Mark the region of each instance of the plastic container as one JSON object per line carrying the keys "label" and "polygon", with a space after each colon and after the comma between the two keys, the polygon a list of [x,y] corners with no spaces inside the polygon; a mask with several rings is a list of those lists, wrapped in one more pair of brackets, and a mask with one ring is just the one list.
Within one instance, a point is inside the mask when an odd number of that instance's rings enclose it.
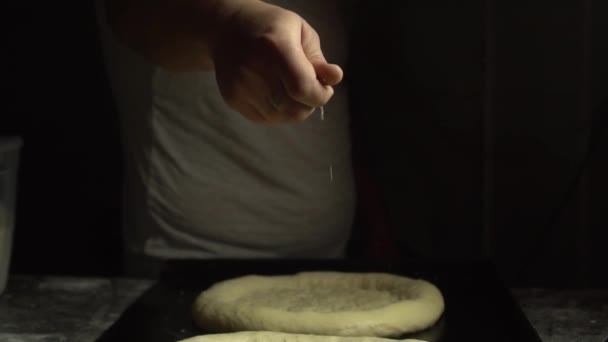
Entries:
{"label": "plastic container", "polygon": [[14,224],[17,177],[21,140],[15,137],[11,138],[6,138],[0,137],[0,295],[4,292],[6,286],[9,270],[12,245]]}

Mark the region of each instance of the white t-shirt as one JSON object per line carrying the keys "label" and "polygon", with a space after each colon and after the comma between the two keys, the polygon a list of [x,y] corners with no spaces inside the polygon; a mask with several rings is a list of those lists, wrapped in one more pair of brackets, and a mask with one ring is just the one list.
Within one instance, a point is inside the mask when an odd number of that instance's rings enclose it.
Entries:
{"label": "white t-shirt", "polygon": [[[122,124],[126,167],[124,221],[125,238],[128,252],[166,258],[215,258],[314,257],[329,258],[342,256],[350,233],[354,210],[354,192],[345,86],[341,85],[325,110],[325,120],[321,121],[318,113],[303,123],[276,125],[261,125],[251,122],[227,107],[220,95],[213,72],[172,73],[152,65],[128,48],[118,43],[111,35],[98,2],[101,33],[109,76]],[[346,58],[345,29],[339,15],[338,2],[326,0],[272,1],[295,11],[307,20],[320,34],[325,55],[332,63],[343,63]],[[333,170],[333,182],[329,173],[330,164]]]}

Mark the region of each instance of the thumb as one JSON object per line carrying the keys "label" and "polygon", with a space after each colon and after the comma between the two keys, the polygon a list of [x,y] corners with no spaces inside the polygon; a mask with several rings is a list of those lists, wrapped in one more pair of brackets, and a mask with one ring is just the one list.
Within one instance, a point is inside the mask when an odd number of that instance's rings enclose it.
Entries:
{"label": "thumb", "polygon": [[317,76],[317,79],[324,85],[334,86],[341,82],[343,78],[343,72],[341,68],[337,65],[328,63],[324,60],[323,61],[317,60],[319,61],[311,61],[312,64]]}
{"label": "thumb", "polygon": [[303,51],[306,56],[313,67],[316,74],[316,77],[323,85],[332,86],[336,85],[342,81],[343,75],[342,69],[337,65],[328,63],[324,56],[321,47],[321,42],[319,36],[316,31],[304,20],[301,35]]}

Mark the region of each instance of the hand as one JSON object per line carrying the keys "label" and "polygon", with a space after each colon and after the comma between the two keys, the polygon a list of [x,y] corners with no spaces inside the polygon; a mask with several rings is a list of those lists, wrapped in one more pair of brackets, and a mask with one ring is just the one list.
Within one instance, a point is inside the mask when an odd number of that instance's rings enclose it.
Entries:
{"label": "hand", "polygon": [[305,120],[318,107],[325,105],[333,95],[333,87],[342,80],[343,72],[339,66],[327,62],[323,55],[318,34],[305,20],[295,13],[259,0],[239,1],[239,6],[221,23],[219,31],[212,41],[211,52],[217,80],[223,98],[230,107],[254,122],[288,122]]}

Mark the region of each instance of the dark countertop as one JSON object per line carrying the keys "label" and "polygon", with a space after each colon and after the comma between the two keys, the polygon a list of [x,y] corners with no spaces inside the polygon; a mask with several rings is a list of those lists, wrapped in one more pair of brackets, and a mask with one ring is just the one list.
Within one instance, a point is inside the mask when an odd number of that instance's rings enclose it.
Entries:
{"label": "dark countertop", "polygon": [[[93,341],[116,320],[127,306],[154,283],[148,280],[54,277],[12,276],[9,280],[8,288],[0,298],[0,341],[17,342]],[[608,337],[608,289],[598,290],[568,290],[518,289],[513,292],[529,319],[544,341],[559,342],[604,342]]]}
{"label": "dark countertop", "polygon": [[125,279],[98,279],[54,277],[11,276],[5,293],[0,296],[0,341],[19,342],[93,341],[119,317],[124,309],[151,285],[152,281]]}
{"label": "dark countertop", "polygon": [[608,342],[608,289],[568,290],[517,289],[512,291],[528,318],[539,334],[543,341],[558,342]]}

